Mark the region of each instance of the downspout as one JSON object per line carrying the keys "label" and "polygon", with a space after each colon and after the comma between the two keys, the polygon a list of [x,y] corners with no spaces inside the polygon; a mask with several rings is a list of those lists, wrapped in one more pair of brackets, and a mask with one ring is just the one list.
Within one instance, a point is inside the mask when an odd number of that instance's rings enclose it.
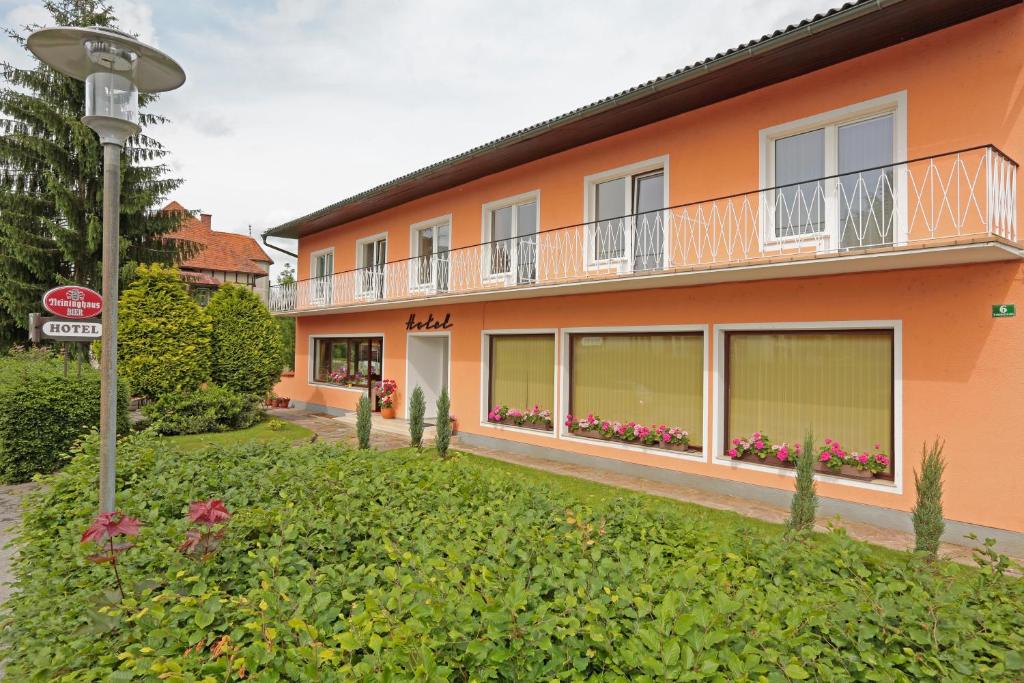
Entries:
{"label": "downspout", "polygon": [[262,242],[265,246],[282,253],[297,259],[298,255],[279,247],[273,245],[268,242],[266,234],[261,234],[261,238]]}

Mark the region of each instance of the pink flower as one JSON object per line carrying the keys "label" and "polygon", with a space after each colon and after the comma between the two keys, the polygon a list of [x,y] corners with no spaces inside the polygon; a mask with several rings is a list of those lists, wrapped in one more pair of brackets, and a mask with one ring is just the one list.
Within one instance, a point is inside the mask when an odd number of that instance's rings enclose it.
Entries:
{"label": "pink flower", "polygon": [[826,438],[824,442],[827,445],[832,444],[832,440],[830,438]]}
{"label": "pink flower", "polygon": [[671,436],[671,435],[667,433],[663,433],[662,436],[662,441],[666,443],[670,442],[672,437]]}
{"label": "pink flower", "polygon": [[763,441],[759,440],[756,440],[754,444],[755,448],[759,449],[759,450],[764,448],[765,446]]}
{"label": "pink flower", "polygon": [[776,456],[778,460],[783,461],[787,460],[789,455],[789,450],[785,444],[778,451],[777,456]]}
{"label": "pink flower", "polygon": [[869,456],[865,453],[863,453],[856,456],[858,461],[862,464],[867,464],[869,460]]}
{"label": "pink flower", "polygon": [[737,449],[733,448],[732,448],[727,451],[727,455],[731,458],[737,458],[739,455]]}
{"label": "pink flower", "polygon": [[875,442],[874,447],[876,450],[880,449],[880,444]]}
{"label": "pink flower", "polygon": [[759,432],[754,432],[752,436],[752,439],[756,440],[760,440],[762,438],[762,434]]}
{"label": "pink flower", "polygon": [[741,439],[737,438],[733,438],[732,442],[734,446],[738,446],[741,442]]}
{"label": "pink flower", "polygon": [[823,451],[820,456],[820,461],[823,462],[828,462],[831,458],[831,454],[827,451]]}

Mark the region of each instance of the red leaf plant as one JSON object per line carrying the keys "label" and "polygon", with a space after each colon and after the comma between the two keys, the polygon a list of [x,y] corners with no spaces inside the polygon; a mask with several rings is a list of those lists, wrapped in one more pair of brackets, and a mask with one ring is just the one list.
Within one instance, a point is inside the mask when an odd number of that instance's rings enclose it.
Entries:
{"label": "red leaf plant", "polygon": [[123,599],[125,596],[117,565],[117,556],[134,545],[126,542],[115,543],[114,538],[123,537],[137,536],[140,528],[140,523],[138,519],[127,516],[119,512],[102,513],[96,516],[91,526],[86,529],[81,538],[81,543],[96,543],[100,548],[101,552],[88,556],[89,560],[98,563],[109,563],[112,567],[118,589]]}
{"label": "red leaf plant", "polygon": [[195,501],[190,503],[188,517],[195,526],[187,530],[184,541],[179,545],[178,550],[184,554],[201,560],[205,560],[212,556],[218,548],[225,531],[223,527],[213,528],[227,521],[231,515],[220,499],[210,499],[203,501]]}

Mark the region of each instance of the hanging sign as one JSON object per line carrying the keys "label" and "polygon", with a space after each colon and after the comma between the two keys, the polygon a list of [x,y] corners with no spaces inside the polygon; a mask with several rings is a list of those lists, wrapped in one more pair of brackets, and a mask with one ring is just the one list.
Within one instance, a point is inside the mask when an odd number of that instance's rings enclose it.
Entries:
{"label": "hanging sign", "polygon": [[992,306],[992,317],[997,318],[1014,317],[1016,312],[1015,304],[996,304]]}
{"label": "hanging sign", "polygon": [[451,317],[451,313],[446,313],[443,320],[436,320],[431,313],[425,321],[417,321],[414,313],[410,314],[406,324],[406,330],[431,330],[448,329],[454,326],[450,321]]}
{"label": "hanging sign", "polygon": [[94,290],[80,286],[74,285],[57,287],[48,291],[43,295],[42,302],[45,309],[56,316],[69,319],[82,319],[96,317],[102,312],[103,302],[101,295]]}

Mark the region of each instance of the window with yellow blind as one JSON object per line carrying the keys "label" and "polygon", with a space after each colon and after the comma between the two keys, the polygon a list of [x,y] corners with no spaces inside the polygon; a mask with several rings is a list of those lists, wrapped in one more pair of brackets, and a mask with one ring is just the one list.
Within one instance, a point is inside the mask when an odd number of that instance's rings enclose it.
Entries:
{"label": "window with yellow blind", "polygon": [[[725,337],[725,375],[726,443],[759,431],[775,443],[800,443],[810,430],[819,446],[827,438],[840,442],[847,452],[865,452],[878,445],[887,453],[893,453],[894,395],[894,339],[892,330],[860,330],[816,331],[728,332]],[[887,470],[879,476],[892,476],[891,458]]]}
{"label": "window with yellow blind", "polygon": [[[518,334],[514,335],[490,335],[489,402],[488,407],[498,406],[523,413],[546,412],[548,419],[554,404],[555,340],[554,334]],[[536,422],[547,428],[551,419]]]}
{"label": "window with yellow blind", "polygon": [[678,428],[687,432],[690,446],[699,448],[703,443],[704,343],[702,332],[688,333],[625,333],[573,334],[570,338],[570,391],[569,412],[574,416],[584,417],[593,415],[603,421]]}

